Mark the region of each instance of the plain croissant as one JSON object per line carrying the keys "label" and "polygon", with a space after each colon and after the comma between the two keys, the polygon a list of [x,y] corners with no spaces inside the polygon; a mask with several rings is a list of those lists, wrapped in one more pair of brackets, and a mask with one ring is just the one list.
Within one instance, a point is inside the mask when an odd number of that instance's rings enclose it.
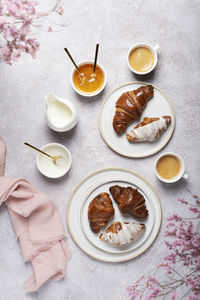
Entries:
{"label": "plain croissant", "polygon": [[126,92],[122,94],[119,98],[116,103],[116,111],[113,120],[113,127],[116,133],[119,134],[123,134],[126,130],[128,124],[139,119],[149,99],[153,97],[153,88],[150,84],[146,86],[142,86],[135,90]]}
{"label": "plain croissant", "polygon": [[94,198],[89,205],[88,210],[88,217],[90,224],[91,230],[96,233],[98,233],[101,228],[105,227],[110,218],[114,215],[114,210],[111,198],[110,198],[108,193],[103,193],[105,192],[101,193]]}
{"label": "plain croissant", "polygon": [[109,226],[104,233],[103,233],[98,237],[102,240],[108,243],[117,247],[126,246],[135,241],[144,234],[146,228],[145,224],[141,224],[134,222],[115,222]]}
{"label": "plain croissant", "polygon": [[137,189],[133,189],[132,187],[123,187],[116,185],[111,187],[110,186],[109,190],[112,195],[114,199],[117,203],[120,211],[125,214],[129,214],[137,218],[142,219],[148,216],[148,211],[145,204],[145,200],[143,196]]}
{"label": "plain croissant", "polygon": [[158,117],[154,118],[150,117],[145,117],[142,122],[137,125],[129,134],[125,134],[129,142],[142,142],[146,141],[149,142],[153,142],[157,140],[167,128],[170,124],[171,118],[170,116],[161,116],[163,117]]}

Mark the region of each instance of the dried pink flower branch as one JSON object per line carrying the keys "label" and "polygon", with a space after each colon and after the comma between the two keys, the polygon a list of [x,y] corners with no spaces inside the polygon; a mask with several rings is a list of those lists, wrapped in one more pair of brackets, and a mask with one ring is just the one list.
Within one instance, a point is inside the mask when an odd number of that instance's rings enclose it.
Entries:
{"label": "dried pink flower branch", "polygon": [[[63,13],[63,9],[61,5],[61,0],[57,0],[56,4],[50,11],[46,12],[41,12],[38,10],[39,2],[32,0],[0,0],[0,34],[2,38],[0,42],[0,56],[5,63],[11,64],[12,61],[16,61],[21,55],[24,52],[29,53],[34,59],[35,57],[40,45],[36,39],[31,37],[31,35],[35,29],[44,27],[40,23],[41,18],[46,17],[55,12],[60,15]],[[48,26],[47,31],[52,31],[51,26]]]}
{"label": "dried pink flower branch", "polygon": [[169,251],[169,255],[165,256],[162,263],[156,267],[155,272],[153,276],[143,276],[132,285],[127,288],[131,300],[138,299],[142,299],[147,300],[159,298],[164,298],[168,295],[168,299],[174,300],[178,298],[179,291],[181,290],[181,294],[179,299],[198,300],[200,293],[200,233],[198,228],[200,223],[195,224],[200,221],[200,201],[198,196],[194,195],[188,190],[190,194],[195,202],[191,204],[183,199],[177,199],[180,203],[187,206],[189,210],[194,214],[191,218],[187,218],[181,217],[175,214],[167,219],[168,223],[164,235],[168,240],[164,242]]}

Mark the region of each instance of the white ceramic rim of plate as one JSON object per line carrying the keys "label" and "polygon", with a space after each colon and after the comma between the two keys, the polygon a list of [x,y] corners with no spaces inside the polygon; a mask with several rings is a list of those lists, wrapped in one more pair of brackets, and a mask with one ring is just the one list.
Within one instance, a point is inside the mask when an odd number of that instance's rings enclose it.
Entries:
{"label": "white ceramic rim of plate", "polygon": [[[152,230],[154,224],[155,216],[154,208],[152,204],[151,198],[148,196],[146,191],[141,190],[141,188],[136,184],[126,181],[114,179],[114,180],[106,181],[99,183],[93,186],[92,187],[87,193],[81,205],[81,208],[80,213],[81,213],[80,217],[80,221],[82,228],[83,232],[90,243],[91,243],[97,248],[98,248],[103,251],[114,254],[122,253],[126,253],[134,250],[140,247],[146,240],[149,236]],[[82,218],[83,218],[83,210],[88,198],[92,192],[100,186],[106,183],[116,182],[114,181],[116,181],[120,181],[124,183],[133,185],[143,193],[148,200],[150,204],[152,210],[153,216],[153,221],[151,225],[151,228],[148,234],[144,240],[141,240],[141,243],[136,246],[134,246],[134,243],[129,245],[132,246],[132,247],[126,250],[119,250],[124,248],[118,248],[119,251],[104,250],[103,245],[102,246],[102,247],[97,246],[96,244],[91,241],[91,240],[87,235],[86,231],[84,230]],[[139,222],[137,219],[137,223]]]}
{"label": "white ceramic rim of plate", "polygon": [[[100,132],[102,137],[105,142],[112,150],[121,155],[126,157],[137,158],[147,157],[159,152],[159,151],[165,147],[170,140],[173,134],[175,127],[175,120],[176,122],[175,112],[172,104],[170,100],[163,90],[158,87],[155,85],[147,82],[139,81],[133,81],[121,85],[116,88],[109,94],[108,95],[103,102],[100,109],[98,121],[99,127]],[[165,143],[162,145],[157,149],[151,152],[152,153],[137,155],[130,155],[123,153],[117,149],[113,147],[110,143],[106,138],[103,132],[101,122],[101,118],[102,112],[104,105],[109,98],[114,92],[120,88],[131,84],[138,84],[151,85],[156,89],[164,96],[168,103],[171,109],[172,115],[172,126],[171,133]]]}
{"label": "white ceramic rim of plate", "polygon": [[[148,249],[152,244],[155,240],[159,232],[161,224],[162,216],[162,212],[160,200],[157,193],[155,189],[144,177],[139,174],[138,173],[126,168],[114,167],[111,167],[107,168],[103,168],[91,173],[80,181],[73,190],[68,201],[66,211],[67,209],[66,216],[68,229],[71,236],[76,245],[85,253],[89,256],[97,260],[105,262],[110,262],[114,263],[126,261],[130,260],[140,255]],[[107,259],[103,259],[92,254],[83,247],[75,237],[72,231],[69,220],[69,211],[71,202],[76,192],[79,188],[86,180],[95,175],[104,171],[108,171],[110,170],[116,170],[128,172],[138,177],[144,181],[150,188],[154,194],[159,207],[159,220],[158,227],[154,236],[150,244],[147,244],[142,250],[137,253],[134,253],[132,256],[124,258],[118,259],[111,259],[113,260]]]}

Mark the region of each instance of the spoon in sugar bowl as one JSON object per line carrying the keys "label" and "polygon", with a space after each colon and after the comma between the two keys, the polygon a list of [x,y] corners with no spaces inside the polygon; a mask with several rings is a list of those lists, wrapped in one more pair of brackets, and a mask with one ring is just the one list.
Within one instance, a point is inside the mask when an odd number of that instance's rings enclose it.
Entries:
{"label": "spoon in sugar bowl", "polygon": [[24,143],[25,145],[43,154],[47,156],[52,159],[54,164],[56,165],[56,161],[57,159],[63,157],[61,156],[52,156],[41,150],[35,147],[28,143]]}

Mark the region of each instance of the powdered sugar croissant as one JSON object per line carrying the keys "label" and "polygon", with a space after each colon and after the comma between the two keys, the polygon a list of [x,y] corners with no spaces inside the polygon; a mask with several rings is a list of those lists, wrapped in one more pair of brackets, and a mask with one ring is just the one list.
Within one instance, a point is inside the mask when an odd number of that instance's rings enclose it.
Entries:
{"label": "powdered sugar croissant", "polygon": [[117,247],[125,246],[135,241],[144,234],[146,228],[145,224],[133,222],[115,222],[109,226],[105,232],[101,234],[99,238],[104,241],[108,243]]}
{"label": "powdered sugar croissant", "polygon": [[169,125],[171,121],[171,117],[169,116],[164,116],[160,117],[154,117],[156,118],[149,117],[145,117],[142,122],[137,125],[129,134],[125,134],[129,142],[153,142],[157,140],[167,128]]}

